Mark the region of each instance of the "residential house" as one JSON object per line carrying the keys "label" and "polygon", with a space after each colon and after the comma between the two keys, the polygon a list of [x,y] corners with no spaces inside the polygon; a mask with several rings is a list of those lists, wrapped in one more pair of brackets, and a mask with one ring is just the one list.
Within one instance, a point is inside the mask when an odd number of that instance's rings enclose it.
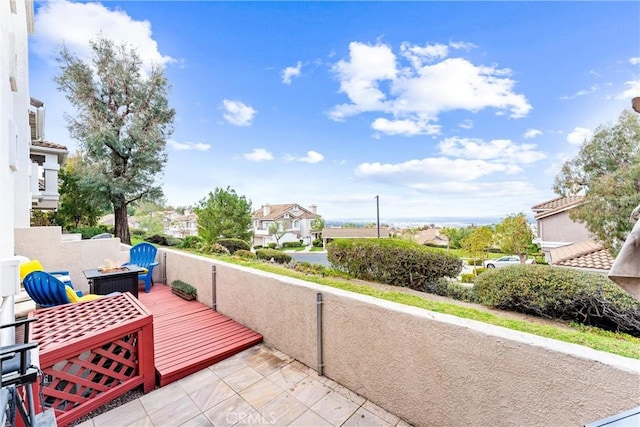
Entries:
{"label": "residential house", "polygon": [[449,243],[449,239],[444,235],[440,234],[441,228],[436,227],[432,227],[425,230],[421,230],[416,233],[414,238],[417,243],[424,245],[444,247],[447,247]]}
{"label": "residential house", "polygon": [[[279,243],[302,240],[303,245],[309,245],[312,241],[312,228],[311,224],[313,220],[320,217],[317,213],[317,205],[311,205],[308,210],[297,204],[292,203],[288,204],[278,204],[272,205],[266,204],[252,213],[253,231],[253,244],[256,245],[266,246],[270,243]],[[285,233],[276,241],[276,236],[269,232],[269,226],[278,222],[281,232]]]}
{"label": "residential house", "polygon": [[43,102],[34,98],[30,98],[29,122],[31,139],[30,150],[31,167],[30,176],[30,190],[33,209],[53,210],[57,208],[59,199],[58,186],[58,172],[68,152],[66,147],[46,140],[44,136],[45,122],[45,107]]}
{"label": "residential house", "polygon": [[185,211],[184,214],[180,214],[174,211],[171,211],[166,213],[163,219],[164,233],[177,238],[183,238],[187,236],[193,236],[198,235],[197,216],[195,213],[189,211]]}
{"label": "residential house", "polygon": [[584,224],[571,220],[569,211],[582,203],[583,196],[573,196],[559,197],[536,205],[532,207],[536,221],[537,231],[537,238],[533,241],[540,246],[545,256],[546,261],[553,265],[557,265],[602,273],[608,273],[613,263],[613,259],[606,249],[599,243],[593,240],[591,235]]}

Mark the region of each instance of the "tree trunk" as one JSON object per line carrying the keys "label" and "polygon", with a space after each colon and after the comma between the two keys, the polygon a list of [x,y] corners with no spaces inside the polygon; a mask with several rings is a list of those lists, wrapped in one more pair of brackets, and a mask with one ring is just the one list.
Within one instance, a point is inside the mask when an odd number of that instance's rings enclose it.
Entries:
{"label": "tree trunk", "polygon": [[114,207],[114,215],[115,237],[119,237],[122,243],[130,245],[131,244],[130,233],[128,223],[127,208],[126,204],[122,203],[118,207]]}

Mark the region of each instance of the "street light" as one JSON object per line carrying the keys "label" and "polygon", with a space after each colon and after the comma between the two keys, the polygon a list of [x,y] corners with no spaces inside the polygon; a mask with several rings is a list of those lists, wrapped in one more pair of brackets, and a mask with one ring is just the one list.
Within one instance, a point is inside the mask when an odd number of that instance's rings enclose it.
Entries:
{"label": "street light", "polygon": [[376,195],[375,197],[376,201],[377,213],[377,237],[379,240],[380,236],[380,223],[379,204],[379,195]]}

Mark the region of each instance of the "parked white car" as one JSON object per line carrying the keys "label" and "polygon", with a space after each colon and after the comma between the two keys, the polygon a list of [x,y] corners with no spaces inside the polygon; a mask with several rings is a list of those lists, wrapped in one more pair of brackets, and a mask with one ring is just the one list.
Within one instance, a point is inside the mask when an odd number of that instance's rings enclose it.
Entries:
{"label": "parked white car", "polygon": [[[483,265],[487,268],[498,268],[510,265],[520,264],[520,258],[517,256],[502,256],[504,257],[484,261]],[[535,264],[535,259],[528,259],[524,262],[527,264]]]}

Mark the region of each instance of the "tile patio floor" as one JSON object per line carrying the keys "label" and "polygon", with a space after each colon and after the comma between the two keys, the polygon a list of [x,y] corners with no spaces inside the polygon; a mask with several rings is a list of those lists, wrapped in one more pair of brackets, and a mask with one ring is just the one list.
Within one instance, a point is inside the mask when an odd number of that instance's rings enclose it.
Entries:
{"label": "tile patio floor", "polygon": [[80,424],[84,427],[141,426],[286,426],[358,426],[405,427],[410,425],[392,414],[326,377],[319,377],[316,372],[286,355],[260,344],[183,379],[161,388]]}

